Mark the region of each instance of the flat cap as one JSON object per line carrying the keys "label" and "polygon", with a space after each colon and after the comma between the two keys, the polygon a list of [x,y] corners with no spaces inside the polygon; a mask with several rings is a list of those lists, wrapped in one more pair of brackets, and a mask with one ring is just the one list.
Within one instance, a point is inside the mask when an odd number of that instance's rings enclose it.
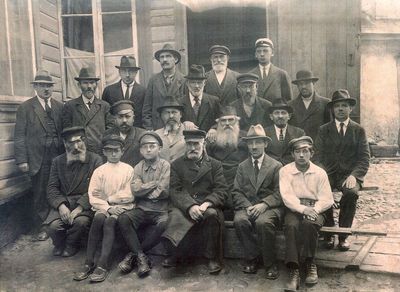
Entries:
{"label": "flat cap", "polygon": [[85,136],[85,128],[80,126],[73,126],[75,127],[70,127],[66,128],[62,131],[61,135],[63,139],[66,139],[70,137],[75,135],[78,136],[78,135]]}
{"label": "flat cap", "polygon": [[259,79],[259,78],[256,74],[250,73],[245,73],[237,76],[237,78],[236,78],[238,83],[249,82],[253,83],[257,83]]}
{"label": "flat cap", "polygon": [[229,48],[225,46],[221,45],[214,45],[210,47],[209,52],[210,55],[215,54],[222,54],[230,56],[231,54],[231,52]]}
{"label": "flat cap", "polygon": [[185,140],[192,139],[204,139],[206,136],[206,132],[201,130],[184,130],[183,133]]}
{"label": "flat cap", "polygon": [[163,144],[162,140],[158,134],[153,131],[148,131],[141,135],[141,137],[139,139],[139,144],[140,146],[145,144],[152,143],[152,141],[147,138],[152,137],[158,142],[158,143],[162,148]]}
{"label": "flat cap", "polygon": [[311,137],[307,136],[302,136],[291,140],[288,145],[291,150],[298,149],[306,147],[309,147],[313,145],[313,141]]}
{"label": "flat cap", "polygon": [[255,43],[255,47],[257,48],[258,47],[271,47],[273,50],[274,46],[272,40],[271,40],[268,38],[259,38],[261,39],[257,39]]}
{"label": "flat cap", "polygon": [[111,114],[114,115],[118,114],[121,110],[134,110],[134,104],[132,101],[128,100],[121,100],[116,102],[111,106],[110,111]]}
{"label": "flat cap", "polygon": [[115,148],[119,147],[123,148],[125,143],[123,138],[121,136],[114,134],[109,134],[111,135],[106,135],[106,136],[102,138],[102,144],[103,148]]}

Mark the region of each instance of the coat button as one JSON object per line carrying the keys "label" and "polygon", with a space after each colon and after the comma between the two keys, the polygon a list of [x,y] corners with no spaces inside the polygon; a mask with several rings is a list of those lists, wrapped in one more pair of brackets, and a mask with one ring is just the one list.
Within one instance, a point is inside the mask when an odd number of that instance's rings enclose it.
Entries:
{"label": "coat button", "polygon": [[197,194],[194,194],[193,197],[194,198],[196,199],[197,198]]}

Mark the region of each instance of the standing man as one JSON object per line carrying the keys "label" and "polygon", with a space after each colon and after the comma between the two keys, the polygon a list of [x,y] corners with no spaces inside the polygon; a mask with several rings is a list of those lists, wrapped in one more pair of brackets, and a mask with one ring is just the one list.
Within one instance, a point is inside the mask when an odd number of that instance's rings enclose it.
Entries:
{"label": "standing man", "polygon": [[55,84],[47,71],[39,70],[35,76],[35,80],[31,82],[35,91],[36,95],[32,98],[22,103],[17,110],[15,130],[15,138],[14,147],[16,163],[21,171],[30,175],[32,184],[32,196],[30,205],[32,206],[32,224],[36,230],[33,240],[46,240],[48,236],[45,231],[41,229],[42,222],[46,219],[49,211],[49,206],[46,197],[46,192],[52,159],[63,152],[63,147],[60,134],[62,129],[61,113],[63,104],[52,98],[53,86]]}
{"label": "standing man", "polygon": [[159,115],[157,112],[157,108],[162,104],[166,96],[170,96],[179,97],[183,95],[184,87],[184,80],[183,75],[176,67],[181,59],[180,53],[174,49],[170,44],[165,44],[163,48],[155,52],[155,59],[160,62],[162,68],[161,72],[156,74],[150,78],[147,88],[143,109],[143,128],[150,130],[155,130],[164,126]]}
{"label": "standing man", "polygon": [[237,99],[236,88],[237,83],[236,78],[239,73],[232,70],[228,68],[229,57],[231,53],[228,47],[219,45],[213,45],[209,50],[212,69],[206,73],[206,83],[204,91],[209,94],[218,97],[220,102],[221,106],[225,106]]}
{"label": "standing man", "polygon": [[112,106],[116,102],[120,100],[130,100],[133,102],[135,111],[135,119],[134,126],[138,127],[142,127],[142,112],[146,89],[135,80],[136,75],[141,68],[136,66],[136,59],[132,56],[121,56],[120,66],[115,66],[118,70],[121,80],[116,83],[110,85],[105,88],[102,95],[102,100],[107,102]]}
{"label": "standing man", "polygon": [[233,204],[235,212],[234,220],[234,224],[237,235],[243,246],[245,255],[245,264],[243,268],[243,273],[257,273],[258,256],[262,254],[267,279],[273,280],[278,278],[279,274],[275,253],[275,240],[276,230],[280,225],[283,214],[282,202],[279,191],[279,170],[282,166],[281,164],[267,155],[264,151],[271,139],[265,135],[264,128],[260,125],[255,125],[250,128],[246,137],[242,137],[247,143],[250,157],[240,164],[238,168],[234,183],[234,188],[232,192]]}
{"label": "standing man", "polygon": [[62,116],[63,122],[63,128],[66,128],[74,126],[81,126],[85,128],[86,134],[86,145],[87,149],[100,155],[102,154],[102,149],[101,138],[105,131],[113,126],[112,118],[109,112],[110,107],[108,103],[99,99],[95,95],[96,89],[98,84],[97,83],[100,78],[96,77],[92,67],[85,68],[85,67],[80,70],[79,76],[75,77],[81,90],[82,94],[78,97],[65,103]]}
{"label": "standing man", "polygon": [[301,70],[296,73],[296,80],[291,82],[298,87],[299,94],[297,98],[289,102],[289,105],[293,108],[294,112],[290,122],[294,126],[298,127],[304,130],[307,135],[314,139],[316,138],[320,126],[330,121],[330,114],[327,105],[330,101],[328,98],[320,96],[315,90],[314,85],[318,80],[311,71]]}
{"label": "standing man", "polygon": [[279,182],[281,195],[286,208],[284,231],[286,240],[286,258],[285,262],[290,271],[290,279],[284,291],[297,291],[300,284],[300,275],[299,271],[300,257],[300,247],[303,246],[303,253],[306,263],[306,276],[305,283],[312,286],[318,282],[317,268],[314,261],[316,252],[318,245],[318,232],[323,225],[326,219],[326,212],[333,204],[333,198],[326,172],[321,168],[309,161],[314,154],[313,147],[313,140],[307,136],[303,136],[290,141],[289,146],[295,161],[281,168]]}
{"label": "standing man", "polygon": [[192,251],[200,246],[204,247],[204,255],[208,260],[208,268],[210,274],[214,274],[219,273],[222,268],[220,260],[222,256],[222,231],[224,222],[224,218],[221,209],[224,203],[224,197],[226,196],[227,188],[221,163],[208,156],[204,150],[204,146],[206,133],[200,130],[192,130],[188,131],[184,131],[186,146],[186,153],[172,163],[171,168],[170,191],[171,207],[166,229],[163,235],[167,247],[171,252],[172,255],[163,262],[163,267],[171,267],[176,265],[177,252],[182,255],[186,255]]}
{"label": "standing man", "polygon": [[[370,153],[365,131],[360,125],[350,119],[350,114],[356,103],[356,99],[350,97],[349,92],[344,89],[339,89],[332,94],[332,101],[328,103],[328,107],[333,111],[334,121],[328,123],[321,126],[315,143],[317,156],[315,160],[324,168],[328,175],[332,189],[336,189],[342,192],[342,197],[340,201],[339,227],[351,227],[356,211],[356,206],[358,198],[358,192],[361,187],[369,166]],[[342,251],[349,251],[350,245],[346,236],[340,234],[338,248]],[[332,236],[327,243],[328,248],[334,248],[334,237]],[[333,226],[333,214],[331,212],[328,224]]]}
{"label": "standing man", "polygon": [[257,67],[250,71],[249,73],[254,73],[259,77],[258,86],[258,96],[271,101],[275,98],[279,98],[280,97],[287,101],[291,100],[293,97],[290,79],[290,77],[288,73],[282,69],[275,66],[271,63],[271,59],[274,54],[274,47],[273,43],[270,39],[266,38],[260,38],[255,43],[255,56],[259,63]]}

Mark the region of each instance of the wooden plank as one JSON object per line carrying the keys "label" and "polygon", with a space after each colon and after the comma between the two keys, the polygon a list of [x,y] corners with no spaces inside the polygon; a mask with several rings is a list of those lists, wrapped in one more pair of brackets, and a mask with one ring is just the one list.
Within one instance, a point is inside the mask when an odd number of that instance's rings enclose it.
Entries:
{"label": "wooden plank", "polygon": [[373,236],[368,239],[368,240],[358,252],[354,258],[352,259],[351,263],[350,263],[346,266],[346,270],[359,270],[360,266],[376,242],[377,238],[377,236]]}
{"label": "wooden plank", "polygon": [[151,8],[152,10],[161,9],[165,9],[172,8],[174,5],[174,1],[172,0],[152,0],[151,3]]}
{"label": "wooden plank", "polygon": [[16,164],[15,159],[10,159],[8,160],[0,161],[0,179],[3,179],[18,175],[22,174]]}
{"label": "wooden plank", "polygon": [[277,65],[290,73],[292,65],[292,56],[291,52],[292,46],[292,42],[291,38],[292,32],[292,23],[291,25],[292,12],[290,2],[290,0],[283,1],[278,1],[278,40],[272,40],[274,43],[275,51],[279,51],[279,59],[273,58],[272,62],[277,64]]}
{"label": "wooden plank", "polygon": [[392,255],[390,256],[382,254],[380,254],[370,253],[365,259],[363,263],[360,267],[360,270],[364,271],[384,273],[394,273],[398,275],[398,274],[400,270],[400,256],[396,255]]}
{"label": "wooden plank", "polygon": [[40,11],[46,14],[47,15],[52,17],[56,19],[57,15],[57,12],[56,5],[53,4],[45,0],[40,0]]}
{"label": "wooden plank", "polygon": [[58,78],[59,81],[61,77],[61,64],[56,62],[45,59],[44,60],[43,58],[42,63],[43,68],[47,70],[53,76]]}
{"label": "wooden plank", "polygon": [[139,64],[143,68],[140,73],[140,83],[146,87],[148,81],[153,74],[153,64],[154,52],[152,48],[152,38],[151,31],[149,31],[150,23],[150,9],[151,1],[137,1],[136,6],[137,14],[136,12],[137,24],[137,28],[138,42],[140,45],[138,46]]}
{"label": "wooden plank", "polygon": [[0,205],[2,205],[10,201],[11,200],[15,199],[24,195],[30,191],[31,185],[30,181],[26,181],[16,185],[2,189],[0,191]]}
{"label": "wooden plank", "polygon": [[174,11],[173,9],[158,9],[156,10],[151,10],[150,13],[151,18],[150,22],[152,27],[158,26],[173,25],[175,20]]}
{"label": "wooden plank", "polygon": [[4,160],[13,158],[14,156],[14,142],[12,141],[8,141],[0,140],[0,145],[1,143],[2,147],[0,147],[0,160]]}
{"label": "wooden plank", "polygon": [[54,47],[59,48],[59,34],[44,28],[41,28],[40,32],[40,36],[42,43],[50,44],[50,45]]}
{"label": "wooden plank", "polygon": [[347,235],[355,234],[360,235],[365,235],[382,236],[386,236],[387,232],[385,231],[369,229],[348,228],[340,227],[329,227],[325,226],[320,229],[320,232],[325,233],[329,233]]}
{"label": "wooden plank", "polygon": [[53,60],[59,63],[60,63],[60,52],[59,48],[57,48],[41,43],[41,48],[42,56],[47,58],[48,59]]}
{"label": "wooden plank", "polygon": [[174,13],[175,17],[175,24],[174,22],[175,30],[175,43],[177,44],[176,48],[180,51],[182,57],[180,62],[178,65],[179,70],[184,74],[187,74],[187,68],[189,67],[188,60],[188,43],[187,26],[187,22],[186,7],[177,1],[175,1]]}
{"label": "wooden plank", "polygon": [[0,123],[14,123],[16,119],[16,112],[0,112]]}
{"label": "wooden plank", "polygon": [[26,175],[19,175],[12,177],[0,180],[0,190],[6,188],[11,187],[15,185],[29,181],[30,181],[30,179],[29,175],[25,174]]}
{"label": "wooden plank", "polygon": [[377,241],[370,251],[372,253],[384,254],[393,255],[399,255],[400,257],[400,241],[397,237],[397,241],[395,242],[389,242]]}
{"label": "wooden plank", "polygon": [[58,33],[58,24],[57,20],[50,17],[45,14],[41,13],[40,22],[41,22],[40,27],[44,28],[55,33]]}
{"label": "wooden plank", "polygon": [[175,27],[173,26],[163,26],[161,27],[153,27],[151,28],[152,36],[152,41],[155,42],[165,42],[174,41],[175,39]]}
{"label": "wooden plank", "polygon": [[1,123],[0,126],[0,137],[4,140],[6,141],[13,140],[14,136],[14,132],[15,124],[13,123]]}

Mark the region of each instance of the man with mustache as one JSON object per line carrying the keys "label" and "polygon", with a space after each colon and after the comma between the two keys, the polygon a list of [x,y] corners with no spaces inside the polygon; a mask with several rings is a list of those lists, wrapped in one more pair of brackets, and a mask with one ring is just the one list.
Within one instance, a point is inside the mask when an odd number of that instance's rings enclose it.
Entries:
{"label": "man with mustache", "polygon": [[102,149],[101,138],[105,131],[113,126],[112,118],[109,112],[110,107],[108,103],[97,98],[96,93],[97,83],[100,78],[96,77],[92,67],[85,67],[80,70],[79,76],[74,78],[77,80],[82,93],[79,97],[65,103],[62,114],[63,128],[66,128],[74,126],[81,126],[85,128],[86,134],[86,145],[87,149],[100,155],[102,154]]}
{"label": "man with mustache", "polygon": [[93,214],[89,201],[88,194],[89,181],[94,170],[102,164],[102,160],[100,156],[92,152],[87,151],[85,143],[86,139],[85,134],[85,129],[82,127],[71,127],[63,130],[62,135],[66,151],[67,152],[55,158],[52,163],[49,181],[47,189],[47,196],[51,209],[49,214],[45,222],[48,226],[48,232],[54,244],[53,253],[54,256],[70,257],[77,253],[83,235],[88,232]]}
{"label": "man with mustache", "polygon": [[162,49],[155,52],[155,59],[161,63],[162,71],[156,74],[150,78],[147,88],[143,108],[143,128],[150,130],[155,130],[163,127],[162,121],[156,109],[162,104],[166,96],[170,96],[179,97],[183,95],[184,87],[184,81],[183,74],[176,68],[181,59],[181,54],[169,44],[165,44]]}
{"label": "man with mustache", "polygon": [[301,70],[296,73],[296,79],[291,82],[297,86],[299,93],[298,97],[288,103],[293,109],[293,114],[289,123],[304,130],[307,135],[314,139],[316,138],[320,126],[330,121],[330,113],[327,106],[330,100],[328,98],[320,96],[314,87],[318,79],[311,71]]}
{"label": "man with mustache", "polygon": [[133,167],[140,162],[143,158],[140,152],[139,139],[146,130],[134,126],[135,117],[134,110],[134,103],[129,100],[121,100],[116,102],[112,105],[110,109],[110,113],[114,116],[114,122],[115,126],[104,133],[104,137],[113,134],[117,135],[123,138],[124,142],[124,151],[121,158],[121,162],[127,163]]}
{"label": "man with mustache", "polygon": [[231,53],[228,47],[220,45],[213,45],[209,50],[210,58],[212,69],[206,73],[206,83],[204,91],[209,94],[218,97],[220,102],[221,106],[227,106],[232,102],[237,99],[236,92],[236,87],[237,83],[236,78],[239,73],[232,70],[228,68],[229,57]]}

